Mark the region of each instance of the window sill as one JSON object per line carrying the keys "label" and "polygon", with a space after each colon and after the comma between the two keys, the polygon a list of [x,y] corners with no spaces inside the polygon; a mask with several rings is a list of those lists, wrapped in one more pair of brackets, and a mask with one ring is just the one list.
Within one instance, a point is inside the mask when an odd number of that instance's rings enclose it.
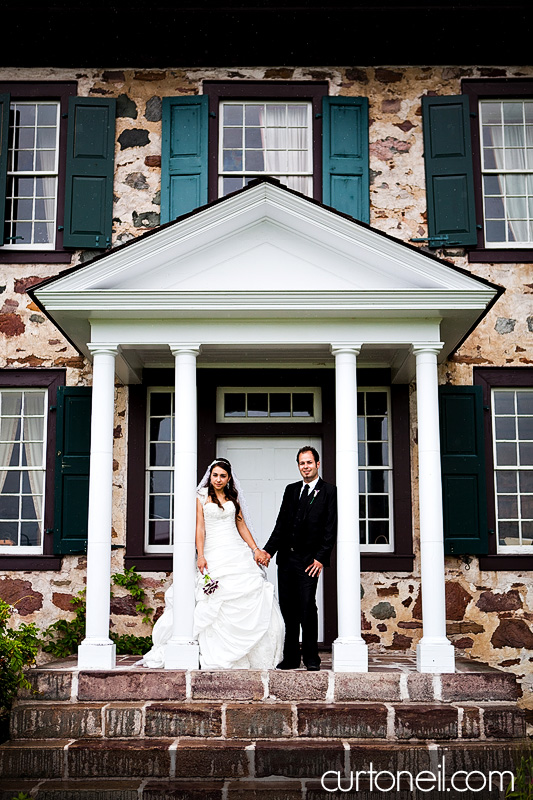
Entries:
{"label": "window sill", "polygon": [[[414,555],[398,555],[389,553],[384,555],[374,554],[365,554],[361,556],[361,572],[384,572],[388,571],[401,572],[412,572],[414,559]],[[172,572],[172,556],[162,554],[157,555],[125,556],[125,568],[128,569],[134,565],[139,572]]]}
{"label": "window sill", "polygon": [[43,250],[44,251],[32,250],[21,251],[7,250],[0,249],[0,263],[23,263],[30,264],[53,263],[71,263],[73,254],[72,252]]}
{"label": "window sill", "polygon": [[533,263],[533,247],[530,249],[500,249],[480,248],[469,251],[468,258],[470,263]]}
{"label": "window sill", "polygon": [[533,571],[533,555],[510,555],[492,554],[479,557],[479,569],[483,570],[512,571]]}
{"label": "window sill", "polygon": [[57,571],[61,569],[62,562],[62,558],[58,556],[36,555],[20,555],[15,554],[11,555],[0,555],[0,570],[12,571],[17,570],[46,571],[46,570]]}

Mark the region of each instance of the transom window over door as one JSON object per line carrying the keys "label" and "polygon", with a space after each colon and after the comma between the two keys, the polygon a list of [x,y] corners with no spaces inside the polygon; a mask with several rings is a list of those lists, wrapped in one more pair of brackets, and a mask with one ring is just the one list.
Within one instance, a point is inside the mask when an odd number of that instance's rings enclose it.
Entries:
{"label": "transom window over door", "polygon": [[26,249],[52,250],[55,246],[55,228],[58,182],[59,146],[59,102],[47,101],[17,101],[11,103],[10,109],[6,207],[6,215],[4,229],[4,249]]}
{"label": "transom window over door", "polygon": [[480,105],[480,126],[483,185],[484,221],[485,247],[503,247],[514,248],[530,246],[533,241],[533,100],[510,99],[506,100],[481,100]]}
{"label": "transom window over door", "polygon": [[221,101],[219,113],[220,121],[219,144],[219,197],[244,187],[251,179],[265,175],[279,178],[281,182],[289,187],[309,196],[313,195],[312,102],[250,101]]}
{"label": "transom window over door", "polygon": [[493,447],[498,553],[533,553],[533,389],[503,389],[493,389],[492,396],[493,420]]}

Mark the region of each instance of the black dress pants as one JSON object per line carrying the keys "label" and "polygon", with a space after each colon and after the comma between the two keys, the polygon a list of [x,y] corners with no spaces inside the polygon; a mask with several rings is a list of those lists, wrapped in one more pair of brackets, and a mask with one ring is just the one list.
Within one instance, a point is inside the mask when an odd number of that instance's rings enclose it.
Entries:
{"label": "black dress pants", "polygon": [[285,624],[285,639],[283,660],[288,664],[298,666],[300,662],[300,626],[302,631],[302,652],[304,664],[309,667],[317,667],[321,664],[318,652],[318,615],[315,597],[319,577],[311,577],[304,570],[312,561],[292,551],[288,558],[284,558],[282,564],[278,564],[278,591],[280,608]]}

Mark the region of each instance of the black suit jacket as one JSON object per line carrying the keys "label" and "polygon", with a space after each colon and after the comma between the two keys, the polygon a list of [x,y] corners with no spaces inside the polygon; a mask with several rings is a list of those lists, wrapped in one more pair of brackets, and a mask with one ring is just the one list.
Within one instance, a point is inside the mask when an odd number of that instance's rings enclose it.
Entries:
{"label": "black suit jacket", "polygon": [[320,477],[315,488],[309,497],[304,513],[303,521],[299,527],[296,541],[293,537],[295,516],[297,512],[302,481],[288,485],[285,490],[275,527],[264,549],[272,556],[278,553],[277,560],[279,564],[289,557],[291,547],[296,546],[296,550],[307,559],[310,565],[314,559],[329,567],[330,557],[337,535],[337,493],[336,486],[326,483]]}

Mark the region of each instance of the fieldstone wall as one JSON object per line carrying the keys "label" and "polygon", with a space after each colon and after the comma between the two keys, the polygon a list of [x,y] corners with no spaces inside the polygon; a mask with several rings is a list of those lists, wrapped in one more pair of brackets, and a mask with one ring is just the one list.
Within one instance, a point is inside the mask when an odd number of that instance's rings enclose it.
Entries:
{"label": "fieldstone wall", "polygon": [[[427,235],[421,107],[421,96],[459,94],[462,78],[533,77],[533,67],[485,68],[427,67],[276,68],[141,70],[0,69],[0,80],[77,80],[79,95],[117,98],[113,246],[124,243],[160,225],[161,109],[163,96],[201,94],[203,80],[327,80],[332,95],[368,96],[370,105],[371,225],[404,241]],[[448,635],[461,653],[515,673],[523,679],[526,704],[530,702],[533,679],[533,598],[530,573],[480,572],[476,558],[469,565],[456,558],[446,558]],[[441,383],[471,384],[473,365],[518,366],[533,364],[533,264],[469,264],[462,248],[435,251],[451,263],[507,288],[503,295],[451,360],[440,368]],[[66,367],[68,385],[89,385],[92,369],[30,300],[26,290],[40,280],[57,274],[68,265],[0,264],[0,368]],[[413,517],[416,558],[413,574],[363,574],[363,633],[371,648],[392,651],[413,650],[422,634],[418,540],[416,395],[411,386],[412,430]],[[60,573],[0,571],[0,597],[16,604],[20,621],[34,621],[42,628],[61,616],[70,617],[70,599],[85,585],[85,558],[65,557]],[[128,387],[116,385],[113,542],[112,570],[122,571],[125,540]],[[122,589],[115,588],[112,600],[112,624],[118,632],[149,634],[130,598]],[[171,575],[155,572],[144,577],[148,603],[160,614]],[[72,264],[85,263],[97,253],[84,251],[73,253]]]}

